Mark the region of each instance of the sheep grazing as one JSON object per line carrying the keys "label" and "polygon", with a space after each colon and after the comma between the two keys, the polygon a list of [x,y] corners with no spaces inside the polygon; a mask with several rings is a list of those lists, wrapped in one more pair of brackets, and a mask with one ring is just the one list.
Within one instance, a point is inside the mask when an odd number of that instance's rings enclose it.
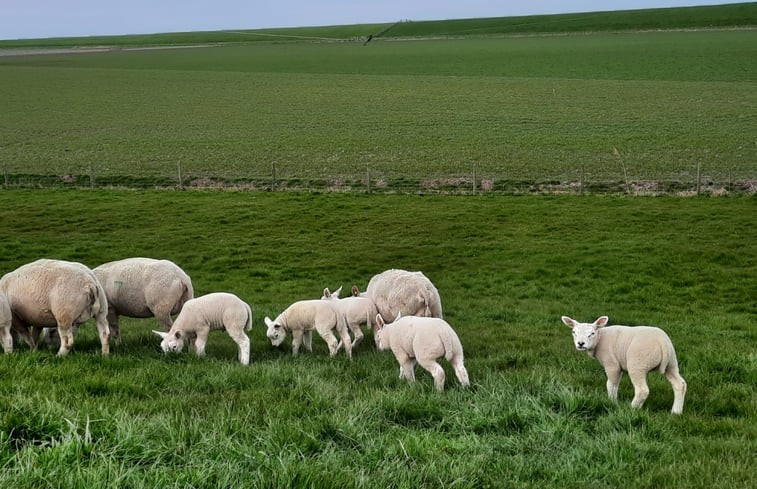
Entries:
{"label": "sheep grazing", "polygon": [[649,391],[646,378],[648,372],[656,370],[664,374],[672,386],[674,393],[673,414],[682,414],[687,385],[679,373],[676,353],[668,335],[661,328],[645,326],[606,326],[609,317],[603,315],[593,323],[581,323],[566,316],[562,316],[563,323],[572,328],[576,350],[587,352],[590,356],[595,357],[604,368],[607,376],[607,391],[610,398],[617,399],[619,385],[623,371],[628,373],[634,388],[634,397],[631,404],[633,408],[640,408],[648,397]]}
{"label": "sheep grazing", "polygon": [[302,343],[308,351],[312,353],[312,332],[314,328],[328,345],[331,357],[336,354],[340,343],[336,338],[333,332],[336,328],[347,355],[351,359],[352,347],[344,314],[340,313],[331,301],[321,300],[304,300],[293,303],[272,321],[269,317],[265,317],[265,322],[267,326],[267,335],[273,346],[278,346],[285,340],[288,330],[292,335],[292,353],[296,356]]}
{"label": "sheep grazing", "polygon": [[92,270],[104,288],[108,301],[108,320],[112,336],[116,342],[120,342],[119,316],[138,318],[154,317],[161,323],[164,331],[168,331],[173,323],[172,316],[177,315],[187,301],[195,297],[190,277],[179,267],[171,261],[146,258],[129,258],[102,264]]}
{"label": "sheep grazing", "polygon": [[12,313],[7,299],[4,294],[0,293],[0,341],[2,344],[3,349],[5,353],[11,353],[13,346],[13,340],[11,332],[12,318]]}
{"label": "sheep grazing", "polygon": [[421,272],[413,272],[397,269],[390,269],[372,277],[364,293],[360,293],[357,287],[353,287],[353,295],[357,295],[370,298],[385,321],[390,321],[399,314],[406,316],[424,316],[442,318],[443,316],[441,301],[438,291],[428,278]]}
{"label": "sheep grazing", "polygon": [[468,372],[464,366],[464,358],[462,345],[456,333],[447,322],[440,318],[409,316],[398,317],[394,322],[386,324],[379,313],[376,317],[376,334],[377,346],[379,350],[386,350],[391,349],[400,365],[400,378],[404,377],[411,382],[415,381],[414,370],[416,361],[433,376],[436,389],[442,392],[444,388],[445,378],[444,369],[435,361],[440,357],[444,356],[453,367],[460,384],[464,387],[469,386]]}
{"label": "sheep grazing", "polygon": [[[12,313],[14,329],[21,334],[29,345],[34,347],[41,328],[57,328],[62,339],[58,352],[60,356],[66,355],[73,347],[73,328],[78,325],[92,318],[96,319],[103,355],[109,355],[109,329],[107,320],[108,306],[105,292],[96,277],[90,269],[81,263],[58,260],[42,259],[22,266],[0,278],[0,292],[5,294]],[[34,337],[28,333],[30,325],[34,330]]]}
{"label": "sheep grazing", "polygon": [[230,293],[218,292],[191,299],[187,301],[168,332],[152,331],[162,339],[161,346],[163,352],[182,352],[185,337],[198,356],[204,356],[208,337],[210,330],[224,329],[237,344],[239,348],[239,361],[244,365],[249,365],[250,349],[250,341],[244,330],[251,330],[253,323],[253,318],[250,306],[235,295]]}
{"label": "sheep grazing", "polygon": [[[321,299],[330,301],[345,318],[348,328],[353,332],[353,340],[351,346],[353,350],[363,339],[364,335],[361,329],[361,325],[366,325],[369,329],[375,327],[375,317],[378,313],[375,305],[371,299],[367,297],[353,296],[340,299],[341,287],[333,293],[327,288],[325,288]],[[342,345],[341,340],[337,347],[339,349]],[[353,286],[353,293],[358,289]]]}

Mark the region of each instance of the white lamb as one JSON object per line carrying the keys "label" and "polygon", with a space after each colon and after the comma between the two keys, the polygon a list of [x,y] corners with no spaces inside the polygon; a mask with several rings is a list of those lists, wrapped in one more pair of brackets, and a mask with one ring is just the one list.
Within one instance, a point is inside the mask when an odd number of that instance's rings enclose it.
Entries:
{"label": "white lamb", "polygon": [[272,321],[269,317],[265,317],[265,322],[267,326],[267,335],[273,346],[278,346],[285,340],[287,331],[291,331],[292,337],[292,353],[296,356],[302,343],[308,351],[312,353],[312,332],[314,328],[328,345],[331,357],[337,353],[339,344],[333,332],[335,328],[344,346],[346,355],[351,358],[352,347],[344,315],[337,310],[330,301],[317,300],[304,300],[293,303]]}
{"label": "white lamb", "polygon": [[453,367],[460,384],[464,387],[469,386],[468,372],[464,366],[464,358],[462,345],[456,333],[447,322],[440,318],[409,316],[397,317],[393,323],[386,324],[379,313],[376,317],[377,327],[376,337],[378,349],[383,350],[391,349],[400,365],[400,378],[404,377],[411,382],[415,381],[414,370],[416,361],[433,376],[436,389],[442,392],[444,388],[445,378],[444,369],[435,361],[440,357],[444,356]]}
{"label": "white lamb", "polygon": [[[370,329],[375,327],[375,318],[378,312],[374,303],[370,298],[357,296],[357,287],[353,286],[353,296],[340,299],[341,287],[336,291],[332,293],[328,288],[325,288],[321,299],[330,301],[345,318],[348,327],[352,332],[354,337],[351,346],[353,349],[363,340],[364,335],[361,329],[361,325],[365,325]],[[342,346],[342,342],[339,342],[338,348]]]}
{"label": "white lamb", "polygon": [[[58,352],[60,356],[66,355],[73,346],[73,328],[92,318],[96,319],[103,355],[109,355],[109,329],[107,319],[108,308],[106,295],[101,285],[91,270],[81,263],[47,259],[41,259],[22,266],[0,278],[0,292],[5,294],[12,313],[14,328],[30,346],[34,347],[41,328],[57,328],[62,339]],[[33,327],[34,334],[30,335],[29,326]]]}
{"label": "white lamb", "polygon": [[640,408],[648,397],[649,391],[646,378],[648,372],[656,370],[664,374],[672,386],[674,393],[673,414],[682,414],[687,385],[679,373],[676,354],[672,342],[666,333],[661,328],[645,326],[606,326],[609,317],[603,315],[593,323],[581,323],[563,315],[561,320],[573,330],[574,343],[577,350],[586,351],[590,356],[595,357],[604,368],[607,376],[607,392],[610,399],[617,399],[618,389],[623,370],[628,373],[634,388],[634,397],[631,404],[633,408]]}
{"label": "white lamb", "polygon": [[2,293],[0,293],[0,341],[2,344],[3,349],[5,353],[12,353],[13,341],[11,332],[12,318],[12,313],[6,296]]}
{"label": "white lamb", "polygon": [[421,272],[413,272],[397,269],[391,269],[373,276],[369,282],[365,292],[361,294],[354,286],[352,294],[370,298],[374,303],[379,313],[385,321],[391,320],[399,314],[406,316],[412,315],[442,318],[443,316],[441,301],[438,291],[428,278]]}
{"label": "white lamb", "polygon": [[250,341],[244,330],[251,330],[253,323],[251,307],[234,294],[222,292],[217,292],[198,297],[187,301],[168,332],[152,331],[157,335],[162,338],[161,347],[164,352],[182,352],[185,337],[190,345],[190,349],[194,348],[197,356],[204,356],[208,337],[210,330],[224,329],[237,344],[239,348],[239,361],[244,365],[249,365],[250,349]]}
{"label": "white lamb", "polygon": [[146,258],[129,258],[102,264],[92,270],[104,288],[108,301],[108,320],[112,337],[120,343],[119,315],[134,318],[155,317],[163,327],[164,331],[168,331],[173,323],[172,316],[178,314],[186,302],[194,297],[193,286],[190,277],[179,267],[171,261]]}

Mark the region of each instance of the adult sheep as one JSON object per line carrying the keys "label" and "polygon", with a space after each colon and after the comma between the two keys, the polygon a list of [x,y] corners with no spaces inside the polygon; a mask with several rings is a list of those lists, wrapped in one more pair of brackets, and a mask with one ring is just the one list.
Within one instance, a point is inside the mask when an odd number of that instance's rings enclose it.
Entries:
{"label": "adult sheep", "polygon": [[640,408],[648,397],[649,391],[646,378],[648,372],[656,370],[664,374],[673,387],[674,397],[672,413],[677,414],[682,413],[687,385],[679,373],[676,352],[668,335],[661,328],[645,326],[605,326],[609,320],[607,316],[600,317],[593,323],[581,323],[563,315],[561,320],[573,330],[574,343],[577,350],[584,351],[598,360],[603,367],[607,376],[607,392],[610,399],[617,399],[619,385],[623,370],[628,373],[634,388],[634,397],[631,404],[633,408]]}
{"label": "adult sheep", "polygon": [[[105,292],[93,272],[82,263],[47,259],[41,259],[22,266],[0,278],[0,290],[7,298],[12,314],[12,319],[15,330],[20,333],[31,346],[35,345],[39,330],[46,327],[57,328],[62,340],[58,352],[60,356],[66,355],[73,347],[73,328],[78,325],[92,318],[96,320],[103,355],[109,355],[109,329],[107,320],[108,306]],[[34,327],[34,337],[29,334],[29,327]]]}
{"label": "adult sheep", "polygon": [[116,342],[120,343],[119,315],[134,318],[155,317],[162,326],[164,331],[169,331],[173,323],[172,316],[179,314],[186,302],[194,298],[194,293],[191,279],[181,268],[171,261],[137,257],[108,262],[93,269],[94,273],[104,288],[108,303],[108,321],[112,336]]}
{"label": "adult sheep", "polygon": [[360,293],[357,287],[353,287],[353,295],[357,295],[370,298],[374,303],[379,313],[385,321],[392,321],[399,313],[403,316],[421,316],[443,318],[442,305],[438,291],[429,279],[420,271],[412,272],[399,269],[391,269],[373,276],[370,280],[364,293]]}

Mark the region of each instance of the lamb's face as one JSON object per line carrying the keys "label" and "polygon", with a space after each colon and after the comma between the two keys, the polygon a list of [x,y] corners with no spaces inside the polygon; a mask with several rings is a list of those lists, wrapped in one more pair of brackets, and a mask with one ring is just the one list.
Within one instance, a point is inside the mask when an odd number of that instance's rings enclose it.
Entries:
{"label": "lamb's face", "polygon": [[265,322],[267,326],[267,331],[266,335],[271,342],[273,346],[277,347],[282,344],[286,337],[286,330],[280,323],[273,321],[266,317]]}
{"label": "lamb's face", "polygon": [[162,351],[166,353],[171,352],[181,352],[183,348],[184,344],[184,340],[183,335],[181,331],[176,331],[171,334],[167,334],[163,339],[161,343],[161,347]]}
{"label": "lamb's face", "polygon": [[572,329],[574,344],[576,349],[581,351],[586,350],[590,350],[594,348],[598,337],[597,328],[594,324],[576,323]]}

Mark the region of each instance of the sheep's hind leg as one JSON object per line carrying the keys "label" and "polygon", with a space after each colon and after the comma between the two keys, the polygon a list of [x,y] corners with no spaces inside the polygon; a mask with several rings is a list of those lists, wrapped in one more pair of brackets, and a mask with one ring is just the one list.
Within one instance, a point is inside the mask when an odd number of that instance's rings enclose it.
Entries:
{"label": "sheep's hind leg", "polygon": [[[319,332],[324,341],[328,344],[330,356],[335,356],[338,351],[338,341],[332,332],[330,330],[322,332]],[[346,344],[345,349],[346,351]]]}
{"label": "sheep's hind leg", "polygon": [[641,408],[649,394],[649,390],[646,378],[647,372],[643,370],[629,370],[629,377],[634,387],[634,397],[631,404],[632,408]]}
{"label": "sheep's hind leg", "polygon": [[455,358],[451,363],[453,367],[458,380],[463,387],[467,387],[470,385],[468,373],[464,365],[462,360]]}
{"label": "sheep's hind leg", "polygon": [[665,376],[672,385],[674,393],[674,403],[671,412],[674,414],[680,414],[682,413],[687,386],[686,382],[679,373],[677,368],[668,368],[665,373]]}
{"label": "sheep's hind leg", "polygon": [[440,392],[444,390],[445,377],[445,373],[443,368],[434,360],[419,360],[418,362],[425,370],[429,371],[434,379],[436,389]]}
{"label": "sheep's hind leg", "polygon": [[7,325],[0,326],[0,338],[2,342],[2,346],[5,353],[11,353],[13,350],[13,341],[11,333],[11,327],[10,323],[6,324]]}
{"label": "sheep's hind leg", "polygon": [[229,335],[237,344],[239,348],[239,353],[238,357],[241,364],[247,366],[245,365],[249,365],[250,349],[250,342],[249,337],[245,334],[240,327],[240,330],[234,333],[229,331]]}

